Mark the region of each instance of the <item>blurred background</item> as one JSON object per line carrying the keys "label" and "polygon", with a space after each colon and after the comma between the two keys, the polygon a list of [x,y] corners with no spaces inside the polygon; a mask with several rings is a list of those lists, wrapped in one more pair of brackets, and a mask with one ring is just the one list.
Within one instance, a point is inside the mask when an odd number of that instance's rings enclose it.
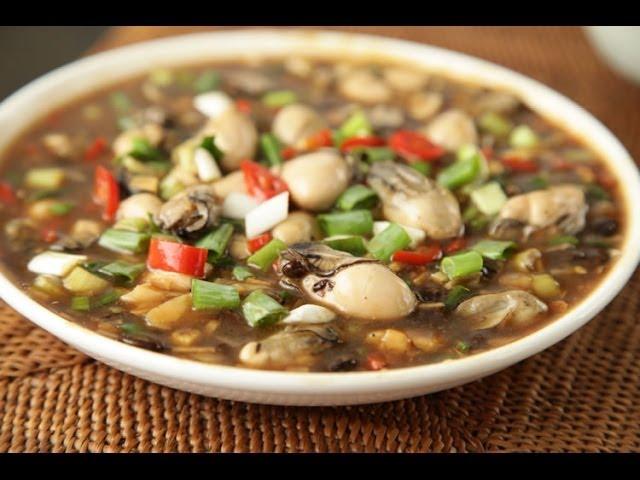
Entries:
{"label": "blurred background", "polygon": [[2,51],[0,58],[0,100],[30,81],[52,69],[74,60],[87,51],[90,47],[108,27],[90,26],[83,27],[0,27],[0,47]]}

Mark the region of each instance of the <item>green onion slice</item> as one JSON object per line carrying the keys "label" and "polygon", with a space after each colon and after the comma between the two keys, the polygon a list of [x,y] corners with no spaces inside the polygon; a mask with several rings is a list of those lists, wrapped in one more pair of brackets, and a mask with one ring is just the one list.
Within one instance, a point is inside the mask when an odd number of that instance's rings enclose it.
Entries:
{"label": "green onion slice", "polygon": [[482,255],[474,250],[469,251],[446,257],[442,259],[440,267],[443,272],[451,279],[461,278],[482,271],[483,263]]}
{"label": "green onion slice", "polygon": [[375,258],[381,261],[388,262],[393,254],[397,251],[407,248],[411,242],[411,237],[407,234],[406,230],[397,224],[391,222],[386,229],[374,236],[368,244],[368,250]]}
{"label": "green onion slice", "polygon": [[253,327],[261,327],[274,324],[278,322],[288,314],[288,310],[270,296],[259,290],[256,290],[246,297],[242,305],[243,314],[248,324]]}
{"label": "green onion slice", "polygon": [[230,309],[240,307],[240,298],[238,290],[234,286],[220,284],[196,279],[192,280],[192,302],[193,308],[197,310],[218,309]]}
{"label": "green onion slice", "polygon": [[317,219],[321,228],[327,236],[342,235],[367,235],[371,233],[373,229],[373,218],[370,210],[353,210],[351,211],[318,215]]}

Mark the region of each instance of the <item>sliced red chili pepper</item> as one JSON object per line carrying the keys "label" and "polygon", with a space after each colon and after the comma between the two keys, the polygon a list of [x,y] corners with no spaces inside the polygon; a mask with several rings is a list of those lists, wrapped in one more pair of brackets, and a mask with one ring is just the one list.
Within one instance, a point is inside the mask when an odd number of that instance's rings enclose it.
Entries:
{"label": "sliced red chili pepper", "polygon": [[443,148],[436,145],[431,142],[424,136],[416,132],[407,130],[399,130],[392,134],[388,141],[389,146],[399,155],[409,161],[432,161],[441,157],[445,152]]}
{"label": "sliced red chili pepper", "polygon": [[91,145],[85,150],[84,156],[84,160],[91,161],[96,159],[106,151],[108,145],[107,140],[103,137],[97,137]]}
{"label": "sliced red chili pepper", "polygon": [[368,355],[365,364],[366,368],[370,370],[381,370],[387,366],[386,360],[382,354],[377,352],[375,352]]}
{"label": "sliced red chili pepper", "polygon": [[453,253],[457,251],[462,250],[466,245],[466,240],[464,237],[460,237],[453,240],[444,248],[444,252],[447,253]]}
{"label": "sliced red chili pepper", "polygon": [[360,147],[372,147],[381,146],[385,144],[385,140],[383,138],[375,136],[365,136],[363,137],[352,137],[347,139],[342,142],[341,149],[342,151],[347,152],[355,148]]}
{"label": "sliced red chili pepper", "polygon": [[425,247],[417,251],[398,251],[393,254],[392,261],[410,265],[425,265],[439,259],[442,255],[442,251],[440,247],[434,244],[433,246]]}
{"label": "sliced red chili pepper", "polygon": [[503,157],[501,160],[502,164],[511,170],[515,171],[524,172],[536,172],[539,168],[538,163],[533,160],[523,158],[519,157]]}
{"label": "sliced red chili pepper", "polygon": [[17,199],[13,187],[9,183],[5,182],[0,182],[0,200],[3,204],[10,205],[15,204]]}
{"label": "sliced red chili pepper", "polygon": [[313,150],[324,147],[328,147],[333,145],[332,134],[330,129],[324,129],[306,139],[304,142],[305,149],[309,150]]}
{"label": "sliced red chili pepper", "polygon": [[284,160],[288,160],[296,156],[298,152],[292,147],[286,147],[281,150],[281,155]]}
{"label": "sliced red chili pepper", "polygon": [[250,101],[246,99],[240,98],[238,98],[235,102],[236,109],[243,113],[247,114],[251,114],[252,110],[252,105]]}
{"label": "sliced red chili pepper", "polygon": [[95,172],[94,189],[94,200],[103,207],[103,219],[107,221],[113,221],[114,218],[119,205],[119,187],[117,182],[109,170],[103,166],[98,165]]}
{"label": "sliced red chili pepper", "polygon": [[176,272],[196,277],[203,277],[208,254],[208,249],[195,247],[190,245],[153,238],[152,237],[149,247],[147,262],[149,268],[162,270]]}
{"label": "sliced red chili pepper", "polygon": [[271,234],[267,232],[257,237],[248,240],[248,250],[253,253],[261,248],[268,243],[272,238]]}
{"label": "sliced red chili pepper", "polygon": [[244,175],[244,179],[247,190],[249,194],[260,201],[263,201],[287,190],[287,186],[284,181],[272,173],[265,167],[255,162],[247,160],[243,160],[240,165]]}

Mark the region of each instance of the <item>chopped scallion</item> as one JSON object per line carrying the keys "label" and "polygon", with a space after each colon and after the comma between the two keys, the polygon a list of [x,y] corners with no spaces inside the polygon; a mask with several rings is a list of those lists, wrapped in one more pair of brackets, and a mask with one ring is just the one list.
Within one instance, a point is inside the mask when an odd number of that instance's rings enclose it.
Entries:
{"label": "chopped scallion", "polygon": [[425,176],[427,176],[431,173],[432,167],[430,163],[426,162],[416,161],[418,162],[412,162],[409,166],[416,170],[420,173]]}
{"label": "chopped scallion", "polygon": [[507,197],[500,185],[496,182],[490,182],[472,191],[470,195],[471,199],[480,212],[486,215],[491,216],[497,214],[505,203],[507,202]]}
{"label": "chopped scallion", "polygon": [[554,237],[549,240],[548,244],[551,245],[559,245],[566,244],[577,245],[579,244],[579,240],[577,237],[569,235],[560,235]]}
{"label": "chopped scallion", "polygon": [[244,267],[240,266],[235,266],[232,271],[233,278],[239,281],[243,281],[249,278],[255,277],[255,275],[248,269]]}
{"label": "chopped scallion", "polygon": [[113,303],[119,299],[122,294],[119,290],[112,290],[105,293],[98,298],[96,302],[96,306],[104,306]]}
{"label": "chopped scallion", "polygon": [[449,292],[444,302],[446,310],[452,310],[456,308],[460,303],[470,296],[471,290],[461,285],[455,285]]}
{"label": "chopped scallion", "polygon": [[194,245],[200,248],[204,248],[213,252],[215,257],[219,257],[223,255],[234,230],[233,225],[225,223],[202,238]]}
{"label": "chopped scallion", "polygon": [[515,242],[508,241],[482,240],[471,247],[471,249],[479,253],[484,257],[494,260],[500,260],[505,259],[516,246]]}
{"label": "chopped scallion", "polygon": [[242,305],[243,314],[248,324],[253,327],[260,327],[275,324],[288,314],[288,310],[270,296],[259,290],[256,290],[246,297]]}
{"label": "chopped scallion", "polygon": [[129,153],[130,156],[136,159],[144,161],[161,161],[164,157],[160,150],[152,146],[148,140],[144,138],[134,138],[132,141],[132,149]]}
{"label": "chopped scallion", "polygon": [[393,254],[397,251],[407,248],[411,242],[411,238],[403,227],[391,222],[388,227],[373,237],[367,247],[370,253],[376,258],[381,261],[388,262]]}
{"label": "chopped scallion", "polygon": [[222,151],[219,149],[215,143],[215,136],[206,136],[200,144],[200,148],[207,150],[217,162],[220,162],[224,155]]}
{"label": "chopped scallion", "polygon": [[319,225],[327,236],[342,235],[367,235],[371,233],[373,228],[373,218],[370,210],[354,210],[347,212],[332,213],[319,215],[317,218]]}
{"label": "chopped scallion", "polygon": [[87,296],[79,296],[75,297],[72,297],[71,302],[71,309],[78,311],[89,311],[91,307],[90,302],[90,298]]}
{"label": "chopped scallion", "polygon": [[267,92],[262,98],[262,103],[266,106],[271,108],[275,108],[282,107],[288,105],[297,101],[297,94],[290,90],[280,90],[276,91]]}
{"label": "chopped scallion", "polygon": [[56,190],[61,187],[65,177],[64,170],[60,168],[53,167],[51,168],[33,168],[28,171],[25,177],[25,183],[28,188],[45,190]]}
{"label": "chopped scallion", "polygon": [[350,152],[350,154],[357,157],[363,161],[370,163],[372,163],[389,160],[393,160],[395,157],[395,153],[392,149],[385,147],[359,147],[353,148]]}
{"label": "chopped scallion", "polygon": [[269,133],[266,133],[260,136],[260,143],[262,150],[265,155],[270,166],[281,165],[283,161],[280,151],[281,148],[280,143],[274,135]]}
{"label": "chopped scallion", "polygon": [[148,247],[150,236],[148,233],[136,232],[127,230],[109,229],[104,231],[99,240],[98,243],[101,247],[114,251],[124,253],[143,253]]}
{"label": "chopped scallion", "polygon": [[350,187],[342,193],[336,202],[336,206],[341,210],[346,211],[350,211],[356,209],[369,209],[374,207],[378,201],[378,197],[375,191],[361,184],[357,184]]}
{"label": "chopped scallion", "polygon": [[247,259],[247,264],[266,272],[278,257],[281,251],[285,250],[288,247],[285,243],[278,239],[273,239],[254,253]]}
{"label": "chopped scallion", "polygon": [[197,310],[218,309],[230,309],[240,307],[240,298],[238,290],[234,286],[220,284],[196,279],[192,280],[192,302],[193,308]]}
{"label": "chopped scallion", "polygon": [[439,172],[437,178],[437,182],[441,185],[451,190],[458,188],[475,180],[481,172],[483,159],[480,152],[474,147],[468,148],[463,147],[459,150],[456,161]]}
{"label": "chopped scallion", "polygon": [[493,112],[487,112],[481,116],[478,123],[479,123],[480,128],[488,132],[496,137],[504,137],[509,134],[513,126],[511,122],[500,114]]}
{"label": "chopped scallion", "polygon": [[357,110],[350,115],[345,122],[341,125],[337,131],[334,139],[337,146],[340,146],[345,139],[357,136],[365,136],[370,135],[373,131],[371,124],[365,113],[361,110]]}
{"label": "chopped scallion", "polygon": [[509,143],[511,147],[516,148],[532,148],[538,145],[539,141],[538,135],[527,125],[519,125],[511,131],[509,139]]}
{"label": "chopped scallion", "polygon": [[440,265],[441,271],[447,275],[451,279],[461,278],[481,271],[483,266],[483,260],[481,254],[472,250],[443,258]]}
{"label": "chopped scallion", "polygon": [[356,256],[363,256],[367,251],[366,243],[361,236],[347,235],[338,235],[336,236],[324,238],[323,243],[336,250],[348,252]]}
{"label": "chopped scallion", "polygon": [[116,261],[103,266],[97,269],[97,272],[107,275],[118,277],[122,277],[131,282],[136,280],[136,279],[145,269],[145,263],[138,263],[134,264],[122,261]]}
{"label": "chopped scallion", "polygon": [[54,215],[59,216],[63,216],[67,214],[74,208],[74,204],[69,202],[57,202],[52,204],[49,208],[49,212]]}

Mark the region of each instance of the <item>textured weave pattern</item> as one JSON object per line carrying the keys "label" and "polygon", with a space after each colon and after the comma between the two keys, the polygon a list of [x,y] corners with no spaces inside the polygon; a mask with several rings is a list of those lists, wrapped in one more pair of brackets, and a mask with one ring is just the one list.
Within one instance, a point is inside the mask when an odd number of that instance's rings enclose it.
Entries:
{"label": "textured weave pattern", "polygon": [[[596,319],[556,346],[517,365],[478,382],[434,395],[379,405],[332,408],[275,407],[216,400],[169,389],[121,373],[76,352],[0,304],[0,451],[105,452],[155,451],[186,452],[396,452],[537,451],[640,451],[640,326],[636,319],[640,309],[640,273],[636,273],[628,286]],[[359,29],[430,43],[484,57],[532,76],[568,95],[600,118],[622,141],[640,159],[640,89],[611,74],[592,52],[578,29],[449,29]],[[96,48],[100,49],[167,34],[182,33],[185,29],[113,29]]]}

